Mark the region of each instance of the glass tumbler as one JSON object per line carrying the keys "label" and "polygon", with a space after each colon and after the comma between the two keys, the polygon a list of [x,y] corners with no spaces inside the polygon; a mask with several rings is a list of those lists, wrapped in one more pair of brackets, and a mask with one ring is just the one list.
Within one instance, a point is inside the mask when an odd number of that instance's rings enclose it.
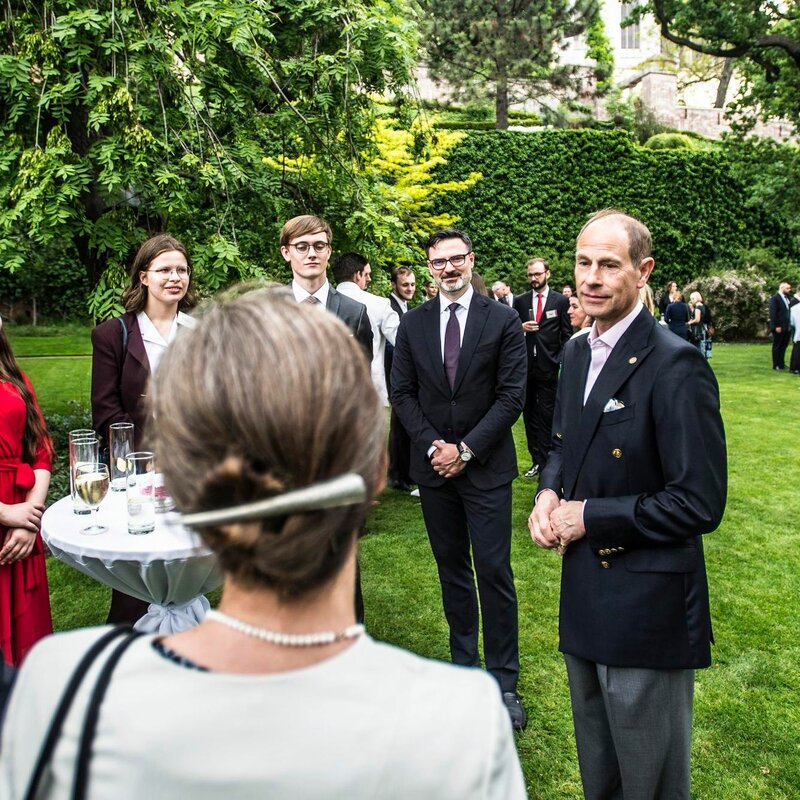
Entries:
{"label": "glass tumbler", "polygon": [[111,491],[117,492],[126,491],[127,458],[128,454],[134,451],[134,423],[114,423],[109,426],[109,460],[111,487]]}
{"label": "glass tumbler", "polygon": [[128,533],[135,535],[148,534],[154,530],[155,524],[155,484],[154,453],[145,451],[130,452],[126,458],[127,465],[126,484],[128,520]]}

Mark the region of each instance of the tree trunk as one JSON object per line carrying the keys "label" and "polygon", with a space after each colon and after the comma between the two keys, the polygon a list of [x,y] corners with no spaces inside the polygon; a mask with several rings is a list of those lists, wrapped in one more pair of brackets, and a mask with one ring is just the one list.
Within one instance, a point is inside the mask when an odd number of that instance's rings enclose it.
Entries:
{"label": "tree trunk", "polygon": [[496,96],[495,100],[496,110],[496,130],[507,130],[508,126],[508,107],[509,107],[507,74],[505,68],[500,67],[498,71],[498,76],[496,82]]}
{"label": "tree trunk", "polygon": [[733,67],[733,62],[732,58],[725,58],[720,78],[714,107],[721,109],[725,107],[726,99],[729,86],[732,77]]}

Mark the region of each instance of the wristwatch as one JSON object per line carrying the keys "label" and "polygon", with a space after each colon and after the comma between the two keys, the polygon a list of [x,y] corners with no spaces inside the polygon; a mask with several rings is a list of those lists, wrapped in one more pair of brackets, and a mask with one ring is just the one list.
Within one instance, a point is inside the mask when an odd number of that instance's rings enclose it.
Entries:
{"label": "wristwatch", "polygon": [[464,462],[468,462],[472,459],[474,454],[472,452],[462,441],[457,446],[460,460]]}

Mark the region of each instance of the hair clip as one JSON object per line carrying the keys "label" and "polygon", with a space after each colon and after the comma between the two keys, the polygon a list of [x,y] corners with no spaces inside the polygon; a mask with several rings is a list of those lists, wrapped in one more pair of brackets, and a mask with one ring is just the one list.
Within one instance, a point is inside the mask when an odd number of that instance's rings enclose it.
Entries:
{"label": "hair clip", "polygon": [[348,473],[339,477],[261,500],[227,508],[184,514],[171,515],[168,523],[194,527],[198,527],[248,521],[271,517],[284,516],[294,513],[330,508],[363,502],[367,497],[367,486],[362,476],[356,473]]}

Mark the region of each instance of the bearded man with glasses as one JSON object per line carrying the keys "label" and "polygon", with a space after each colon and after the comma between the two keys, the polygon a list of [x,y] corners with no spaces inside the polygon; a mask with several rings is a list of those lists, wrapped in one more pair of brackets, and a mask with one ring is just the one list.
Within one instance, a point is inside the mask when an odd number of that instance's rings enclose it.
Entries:
{"label": "bearded man with glasses", "polygon": [[450,647],[453,664],[480,666],[478,602],[484,631],[484,658],[487,671],[498,681],[514,730],[523,730],[528,718],[516,691],[519,672],[517,600],[510,560],[512,483],[517,474],[516,454],[511,429],[523,408],[525,387],[525,346],[517,314],[510,308],[474,292],[470,281],[475,258],[470,239],[462,230],[446,229],[432,235],[425,246],[430,270],[440,295],[402,315],[397,335],[391,377],[393,407],[411,439],[410,476],[419,486],[423,515],[440,579],[444,610],[450,630]]}
{"label": "bearded man with glasses", "polygon": [[282,227],[279,240],[281,253],[291,267],[293,278],[291,285],[296,301],[316,305],[334,314],[349,328],[371,363],[373,355],[373,334],[366,307],[361,303],[337,292],[328,282],[326,271],[331,254],[332,231],[327,221],[312,215],[301,215],[288,220]]}
{"label": "bearded man with glasses", "polygon": [[527,478],[536,477],[545,466],[549,449],[558,379],[559,364],[563,347],[573,334],[568,314],[569,299],[549,287],[550,270],[546,259],[537,257],[529,260],[526,266],[528,280],[531,290],[515,298],[513,306],[522,322],[527,352],[527,376],[526,401],[523,415],[528,447],[531,458],[531,466],[525,474]]}

